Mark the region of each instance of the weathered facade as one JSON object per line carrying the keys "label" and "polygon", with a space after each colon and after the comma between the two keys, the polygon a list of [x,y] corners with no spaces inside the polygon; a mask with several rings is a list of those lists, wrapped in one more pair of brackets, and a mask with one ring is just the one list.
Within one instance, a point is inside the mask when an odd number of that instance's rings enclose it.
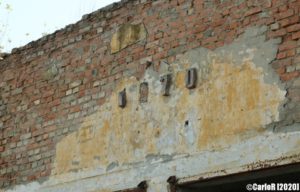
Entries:
{"label": "weathered facade", "polygon": [[0,62],[0,187],[5,191],[40,191],[44,192],[71,191],[106,192],[122,190],[160,192],[171,190],[178,191],[174,185],[187,182],[227,175],[300,162],[300,0],[125,0],[85,16],[78,22],[23,47],[15,49]]}

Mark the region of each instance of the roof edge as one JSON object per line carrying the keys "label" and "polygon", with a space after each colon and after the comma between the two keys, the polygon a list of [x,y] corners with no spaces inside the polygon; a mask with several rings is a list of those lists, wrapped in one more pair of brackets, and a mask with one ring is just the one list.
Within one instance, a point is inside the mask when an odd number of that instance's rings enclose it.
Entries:
{"label": "roof edge", "polygon": [[136,1],[140,1],[138,0],[120,0],[122,1],[112,3],[93,12],[82,16],[81,19],[74,23],[68,24],[64,27],[55,31],[52,33],[44,36],[36,40],[34,40],[30,42],[25,45],[18,47],[12,49],[10,53],[5,53],[7,52],[0,53],[0,62],[4,60],[11,55],[20,53],[21,52],[32,48],[36,46],[40,46],[46,43],[50,40],[56,39],[55,38],[58,33],[60,34],[64,34],[68,33],[72,31],[74,27],[79,25],[85,21],[87,21],[92,18],[95,17],[106,18],[105,13],[114,11],[122,7],[128,3],[131,2]]}

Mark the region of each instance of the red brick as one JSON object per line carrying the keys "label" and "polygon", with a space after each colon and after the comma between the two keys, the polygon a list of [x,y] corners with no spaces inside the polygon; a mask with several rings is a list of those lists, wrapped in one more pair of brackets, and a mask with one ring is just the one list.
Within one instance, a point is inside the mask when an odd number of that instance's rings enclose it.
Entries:
{"label": "red brick", "polygon": [[50,106],[57,106],[61,104],[61,99],[60,98],[53,100],[50,104]]}
{"label": "red brick", "polygon": [[79,105],[77,106],[73,106],[75,107],[70,108],[70,113],[79,112],[81,110],[81,106]]}
{"label": "red brick", "polygon": [[288,81],[297,77],[299,77],[300,73],[299,71],[295,71],[290,73],[285,73],[281,75],[281,80],[286,81]]}
{"label": "red brick", "polygon": [[299,23],[300,19],[299,21],[299,16],[297,15],[294,16],[289,18],[289,25],[291,25]]}
{"label": "red brick", "polygon": [[283,66],[279,68],[275,71],[279,74],[279,75],[284,74],[286,70],[287,69]]}
{"label": "red brick", "polygon": [[287,57],[291,57],[295,55],[296,54],[296,50],[295,49],[291,49],[291,50],[286,51]]}
{"label": "red brick", "polygon": [[284,27],[289,25],[289,18],[284,19],[279,21],[281,27]]}
{"label": "red brick", "polygon": [[281,52],[277,54],[277,59],[282,59],[287,57],[287,56],[286,52]]}
{"label": "red brick", "polygon": [[37,179],[37,176],[35,175],[31,175],[27,177],[28,182],[29,181],[33,181]]}
{"label": "red brick", "polygon": [[294,59],[295,64],[296,63],[300,63],[300,56],[296,57]]}
{"label": "red brick", "polygon": [[300,37],[300,31],[296,32],[292,34],[292,39],[295,40],[299,39]]}
{"label": "red brick", "polygon": [[276,18],[276,19],[280,20],[291,16],[294,15],[294,10],[293,9],[289,9],[289,10],[282,12],[281,12],[275,16]]}
{"label": "red brick", "polygon": [[43,91],[42,95],[44,95],[41,97],[48,97],[53,95],[54,94],[54,90],[49,90],[47,91]]}
{"label": "red brick", "polygon": [[278,7],[278,8],[280,12],[283,12],[287,10],[288,8],[289,7],[285,4]]}
{"label": "red brick", "polygon": [[269,38],[274,38],[286,35],[287,31],[286,33],[286,29],[282,28],[284,29],[280,29],[275,31],[270,31],[268,35]]}
{"label": "red brick", "polygon": [[292,25],[286,28],[287,30],[287,32],[292,32],[299,31],[300,29],[300,24],[295,24],[293,25]]}
{"label": "red brick", "polygon": [[3,72],[5,73],[1,74],[3,75],[3,81],[8,81],[14,79],[15,75],[13,71],[11,70],[7,70]]}
{"label": "red brick", "polygon": [[285,42],[279,46],[279,51],[282,51],[292,49],[297,47],[297,41],[289,41]]}
{"label": "red brick", "polygon": [[224,9],[222,13],[223,16],[229,15],[230,12],[229,9]]}
{"label": "red brick", "polygon": [[253,8],[247,11],[244,15],[245,17],[256,14],[261,12],[263,10],[259,7],[254,7],[256,8]]}

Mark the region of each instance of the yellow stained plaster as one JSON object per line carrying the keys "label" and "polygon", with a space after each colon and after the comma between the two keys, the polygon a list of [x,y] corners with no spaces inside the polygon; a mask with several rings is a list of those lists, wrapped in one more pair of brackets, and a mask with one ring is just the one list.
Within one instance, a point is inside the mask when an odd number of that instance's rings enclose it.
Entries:
{"label": "yellow stained plaster", "polygon": [[[115,91],[98,112],[85,118],[78,131],[65,137],[56,147],[56,157],[54,174],[61,174],[69,172],[75,169],[82,169],[100,167],[105,168],[113,162],[117,162],[119,165],[144,161],[146,156],[152,154],[163,154],[166,150],[170,153],[192,153],[207,150],[221,150],[224,145],[235,144],[264,130],[266,125],[279,119],[278,107],[283,103],[285,93],[278,86],[264,83],[264,71],[250,62],[245,62],[240,65],[230,63],[212,62],[210,66],[210,72],[206,81],[192,90],[185,89],[184,81],[185,69],[174,73],[174,86],[169,97],[163,97],[155,91],[154,82],[149,82],[149,92],[148,103],[139,104],[139,82],[134,78],[126,79],[119,83]],[[126,88],[128,102],[124,109],[118,107],[118,92]],[[187,119],[191,121],[193,130],[191,135],[196,141],[185,135],[184,123]],[[171,102],[172,97],[176,97],[175,101]]]}
{"label": "yellow stained plaster", "polygon": [[129,24],[125,24],[120,27],[115,34],[113,34],[111,41],[111,53],[115,53],[127,47],[128,46],[138,42],[139,41],[144,39],[147,37],[147,33],[144,24],[140,23],[142,24],[135,24],[137,25]]}

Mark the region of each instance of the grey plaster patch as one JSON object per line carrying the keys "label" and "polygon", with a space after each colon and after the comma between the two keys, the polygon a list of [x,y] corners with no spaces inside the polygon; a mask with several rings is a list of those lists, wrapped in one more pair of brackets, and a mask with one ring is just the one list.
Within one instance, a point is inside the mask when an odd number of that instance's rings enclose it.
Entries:
{"label": "grey plaster patch", "polygon": [[[159,94],[161,89],[161,84],[159,80],[160,80],[160,74],[152,69],[153,68],[148,68],[145,73],[143,80],[145,82],[149,83],[149,89],[150,87],[154,88],[151,90],[156,93],[154,94]],[[165,70],[168,71],[168,66],[169,68],[168,64],[163,64],[163,67],[161,67],[165,69],[161,69],[161,73],[164,73]]]}
{"label": "grey plaster patch", "polygon": [[210,64],[211,64],[215,56],[213,55],[211,51],[205,48],[198,48],[188,52],[180,59],[179,63],[177,70],[182,70],[182,66],[186,64],[189,64],[191,68],[192,67],[198,69],[198,81],[201,85],[205,80],[207,80],[211,72]]}
{"label": "grey plaster patch", "polygon": [[108,172],[119,166],[119,163],[117,162],[113,162],[109,164],[106,169],[106,172]]}
{"label": "grey plaster patch", "polygon": [[276,132],[281,132],[285,133],[292,132],[299,132],[300,130],[300,123],[295,123],[293,124],[281,127],[275,127],[274,130]]}
{"label": "grey plaster patch", "polygon": [[57,64],[53,64],[53,65],[49,67],[46,71],[44,75],[45,79],[49,80],[55,77],[58,73],[58,69],[56,65]]}
{"label": "grey plaster patch", "polygon": [[62,71],[61,67],[63,63],[62,62],[61,60],[57,59],[50,59],[48,60],[43,64],[47,66],[46,67],[44,74],[43,72],[43,77],[47,80],[51,80],[59,75]]}
{"label": "grey plaster patch", "polygon": [[146,156],[146,161],[149,162],[153,162],[151,163],[159,161],[160,162],[164,162],[171,161],[173,159],[173,155],[163,154],[150,154]]}
{"label": "grey plaster patch", "polygon": [[267,29],[267,26],[253,27],[247,29],[244,34],[243,34],[230,45],[226,45],[217,49],[212,51],[208,49],[200,47],[195,49],[188,52],[181,58],[177,64],[179,70],[183,64],[188,64],[192,67],[199,69],[199,81],[201,82],[207,79],[210,73],[210,65],[214,62],[220,62],[224,63],[228,62],[236,65],[240,65],[246,62],[250,62],[254,64],[258,67],[262,69],[264,73],[264,81],[269,84],[275,84],[279,85],[283,89],[284,87],[275,71],[272,68],[270,64],[276,57],[278,46],[281,42],[281,39],[271,39],[267,41],[265,33]]}
{"label": "grey plaster patch", "polygon": [[196,139],[196,135],[194,129],[192,125],[192,124],[193,123],[188,120],[186,120],[184,126],[183,133],[182,133],[188,142],[189,145],[192,146],[193,146],[193,143],[194,145]]}
{"label": "grey plaster patch", "polygon": [[136,92],[137,88],[137,85],[131,85],[129,88],[129,92],[133,93]]}
{"label": "grey plaster patch", "polygon": [[168,73],[172,72],[172,66],[168,62],[163,60],[163,61],[160,62],[159,70],[159,74],[163,75]]}
{"label": "grey plaster patch", "polygon": [[241,64],[248,60],[254,64],[258,67],[263,69],[264,75],[264,81],[269,84],[281,85],[281,89],[283,86],[280,80],[278,75],[272,68],[270,64],[275,58],[276,60],[276,55],[278,50],[278,46],[281,42],[281,39],[271,39],[266,42],[266,37],[265,33],[267,29],[266,25],[261,27],[256,27],[248,28],[242,36],[226,47],[218,48],[216,51],[218,55],[220,52],[222,57],[226,57],[226,55],[231,55],[234,62],[234,64]]}

